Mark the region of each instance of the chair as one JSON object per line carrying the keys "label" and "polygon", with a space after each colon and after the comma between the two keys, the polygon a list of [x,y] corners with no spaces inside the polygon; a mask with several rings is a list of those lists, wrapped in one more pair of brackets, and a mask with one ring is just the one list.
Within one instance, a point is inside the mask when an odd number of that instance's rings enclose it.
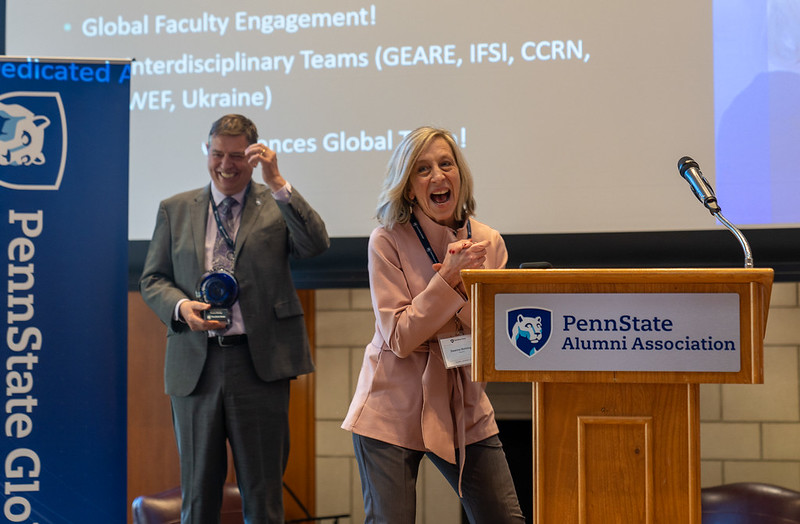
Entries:
{"label": "chair", "polygon": [[742,482],[704,488],[701,490],[702,524],[800,524],[800,492],[785,488],[768,484],[753,482]]}
{"label": "chair", "polygon": [[[157,494],[139,496],[132,502],[133,524],[180,524],[181,500],[181,493],[180,486]],[[242,512],[241,501],[238,487],[231,483],[226,483],[223,488],[223,500],[221,514],[221,524],[244,524]]]}

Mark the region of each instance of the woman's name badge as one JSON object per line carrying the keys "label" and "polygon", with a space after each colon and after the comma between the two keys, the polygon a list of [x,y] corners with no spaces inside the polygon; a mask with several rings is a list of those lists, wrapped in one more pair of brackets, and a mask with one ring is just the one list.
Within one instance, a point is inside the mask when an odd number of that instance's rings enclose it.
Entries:
{"label": "woman's name badge", "polygon": [[447,337],[439,337],[439,341],[445,366],[449,369],[466,365],[471,364],[472,355],[471,344],[471,334],[464,334],[460,335],[455,335]]}

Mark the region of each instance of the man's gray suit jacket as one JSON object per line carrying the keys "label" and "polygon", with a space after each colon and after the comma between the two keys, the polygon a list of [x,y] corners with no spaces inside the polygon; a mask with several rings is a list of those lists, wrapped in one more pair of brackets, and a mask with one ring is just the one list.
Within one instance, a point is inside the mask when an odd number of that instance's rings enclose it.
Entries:
{"label": "man's gray suit jacket", "polygon": [[[265,381],[289,378],[313,371],[302,308],[291,277],[289,257],[304,258],[322,253],[330,244],[323,220],[293,187],[289,202],[276,201],[267,186],[252,182],[246,198],[236,239],[234,273],[240,285],[239,300],[253,363],[258,376]],[[144,301],[168,327],[165,369],[165,387],[167,395],[186,396],[194,390],[203,369],[207,350],[207,332],[192,332],[183,321],[175,321],[173,315],[178,301],[185,298],[194,300],[196,287],[205,270],[205,240],[211,187],[202,188],[173,196],[160,203],[155,228],[139,284]]]}

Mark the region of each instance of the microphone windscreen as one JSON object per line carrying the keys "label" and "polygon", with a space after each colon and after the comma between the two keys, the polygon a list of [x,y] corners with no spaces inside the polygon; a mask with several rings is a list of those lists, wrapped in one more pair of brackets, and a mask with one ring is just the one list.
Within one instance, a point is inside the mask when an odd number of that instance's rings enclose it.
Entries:
{"label": "microphone windscreen", "polygon": [[686,171],[687,170],[693,167],[699,169],[699,164],[690,157],[688,156],[683,156],[678,162],[678,166],[679,174],[683,177]]}

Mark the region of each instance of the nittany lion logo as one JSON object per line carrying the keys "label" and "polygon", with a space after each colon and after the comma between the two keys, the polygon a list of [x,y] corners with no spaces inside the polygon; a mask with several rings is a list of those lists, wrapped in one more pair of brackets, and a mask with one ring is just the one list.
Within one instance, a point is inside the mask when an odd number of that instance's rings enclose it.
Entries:
{"label": "nittany lion logo", "polygon": [[62,101],[59,92],[21,92],[0,93],[0,185],[13,189],[42,190],[58,189],[64,172],[67,146],[66,123]]}
{"label": "nittany lion logo", "polygon": [[549,340],[552,330],[552,312],[546,309],[534,308],[520,308],[507,311],[507,332],[509,339],[515,347],[528,356],[532,356],[542,349]]}

